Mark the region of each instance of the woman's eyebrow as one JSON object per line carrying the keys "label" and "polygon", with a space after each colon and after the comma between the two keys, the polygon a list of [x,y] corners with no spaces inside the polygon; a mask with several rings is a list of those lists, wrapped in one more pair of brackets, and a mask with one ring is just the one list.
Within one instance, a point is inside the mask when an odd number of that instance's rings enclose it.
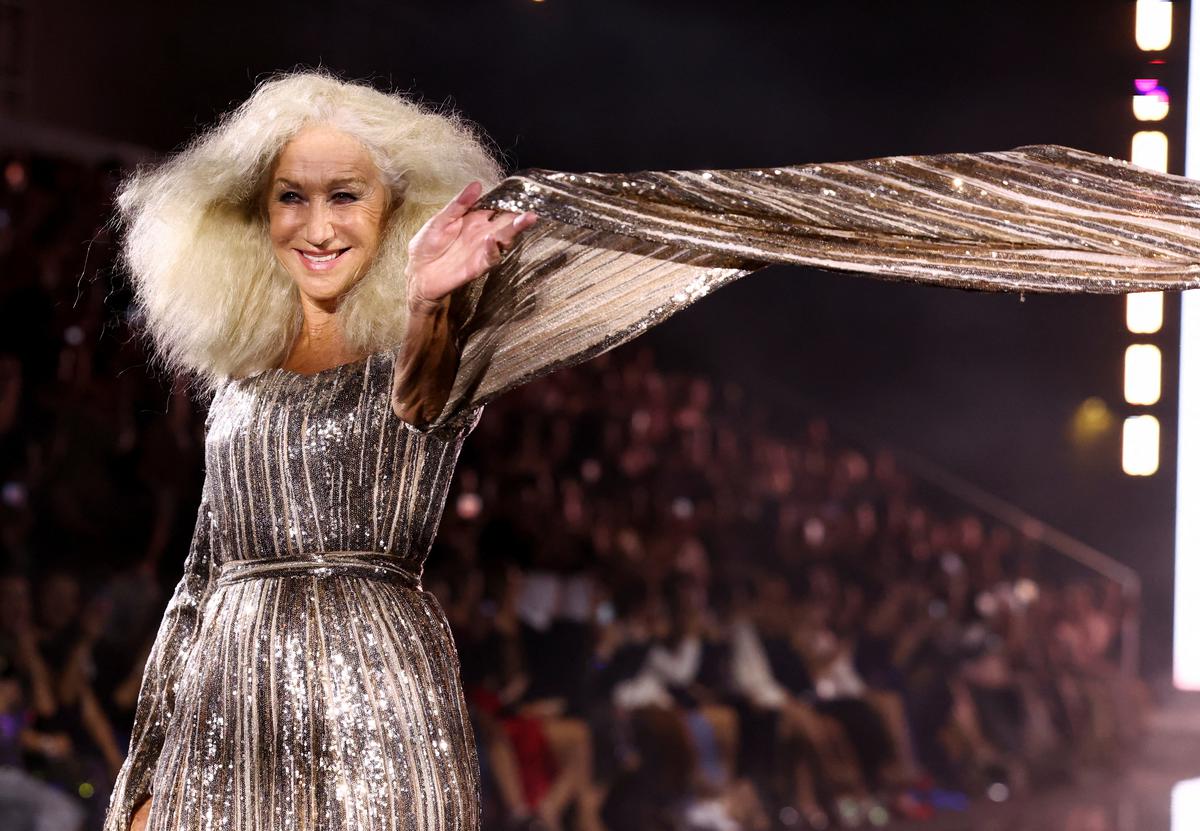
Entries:
{"label": "woman's eyebrow", "polygon": [[[325,183],[326,189],[332,189],[349,185],[358,186],[365,186],[366,180],[361,177],[355,176],[349,177],[340,177],[332,179]],[[303,189],[304,186],[284,177],[279,177],[274,181],[278,185],[282,185],[290,188]]]}

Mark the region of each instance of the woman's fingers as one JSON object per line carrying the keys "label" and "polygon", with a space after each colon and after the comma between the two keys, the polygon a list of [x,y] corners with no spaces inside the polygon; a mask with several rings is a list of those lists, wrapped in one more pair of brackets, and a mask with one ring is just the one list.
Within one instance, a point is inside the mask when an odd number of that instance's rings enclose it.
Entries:
{"label": "woman's fingers", "polygon": [[527,211],[520,213],[508,211],[497,211],[491,218],[492,225],[505,225],[512,224],[517,226],[518,230],[528,227],[534,223],[539,217],[534,211]]}
{"label": "woman's fingers", "polygon": [[494,235],[486,234],[483,239],[477,255],[479,257],[478,264],[475,268],[477,276],[496,266],[503,258],[504,251],[501,245]]}
{"label": "woman's fingers", "polygon": [[[517,237],[539,219],[536,213],[528,211],[522,213],[481,209],[471,210],[470,206],[478,200],[482,187],[479,182],[473,182],[431,219],[429,225],[446,241],[437,253],[432,252],[427,244],[422,250],[425,262],[440,260],[446,264],[448,271],[454,271],[453,260],[457,258],[461,268],[466,264],[467,272],[473,272],[472,279],[500,262],[506,250],[512,246]],[[431,235],[430,245],[440,237]]]}
{"label": "woman's fingers", "polygon": [[457,207],[464,207],[469,209],[471,205],[475,203],[482,194],[483,186],[478,180],[468,183],[451,204]]}
{"label": "woman's fingers", "polygon": [[497,212],[490,223],[482,239],[482,257],[481,272],[497,266],[503,258],[505,252],[513,243],[517,236],[535,222],[538,217],[532,212],[525,212],[521,214],[510,212]]}
{"label": "woman's fingers", "polygon": [[500,244],[506,246],[510,246],[520,234],[537,221],[537,216],[530,211],[519,215],[513,215],[513,219],[506,225],[493,232]]}
{"label": "woman's fingers", "polygon": [[501,242],[511,242],[513,236],[500,232],[511,227],[513,232],[518,232],[532,225],[538,218],[536,213],[528,211],[519,214],[511,211],[471,210],[471,206],[476,203],[482,194],[483,186],[479,181],[471,181],[457,196],[435,215],[433,223],[442,228],[457,220],[466,218],[469,224],[473,222],[489,225],[488,233],[497,233]]}
{"label": "woman's fingers", "polygon": [[498,212],[496,216],[492,218],[488,232],[502,245],[510,245],[519,234],[537,221],[537,215],[531,211],[518,214],[513,212]]}
{"label": "woman's fingers", "polygon": [[463,217],[469,212],[470,208],[478,199],[482,192],[482,184],[477,181],[472,181],[452,200],[435,215],[434,220],[437,225],[443,226]]}

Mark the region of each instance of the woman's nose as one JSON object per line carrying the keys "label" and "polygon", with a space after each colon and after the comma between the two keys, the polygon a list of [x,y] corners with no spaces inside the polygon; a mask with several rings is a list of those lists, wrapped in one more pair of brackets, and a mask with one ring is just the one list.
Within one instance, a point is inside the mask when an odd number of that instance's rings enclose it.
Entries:
{"label": "woman's nose", "polygon": [[308,214],[305,230],[306,241],[316,247],[320,247],[331,240],[334,235],[332,224],[332,214],[330,209],[323,201],[314,200],[311,204]]}

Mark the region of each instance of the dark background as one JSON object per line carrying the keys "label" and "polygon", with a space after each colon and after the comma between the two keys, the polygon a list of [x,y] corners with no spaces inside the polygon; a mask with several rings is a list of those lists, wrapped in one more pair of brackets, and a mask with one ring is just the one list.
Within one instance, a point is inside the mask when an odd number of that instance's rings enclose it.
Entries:
{"label": "dark background", "polygon": [[[901,154],[1005,149],[1032,143],[1058,143],[1126,158],[1134,125],[1129,103],[1133,78],[1147,72],[1133,41],[1134,2],[937,3],[690,3],[580,0],[397,3],[378,0],[149,3],[41,0],[27,4],[26,79],[15,109],[22,122],[58,127],[167,152],[244,98],[266,72],[317,64],[458,108],[484,128],[515,167],[591,170],[751,167]],[[1175,392],[1178,298],[1169,298],[1165,330],[1152,338],[1166,353],[1164,400],[1153,410],[1163,423],[1162,468],[1153,478],[1129,478],[1121,473],[1122,355],[1127,343],[1123,298],[992,295],[886,283],[856,276],[777,266],[747,278],[648,334],[664,365],[706,370],[719,380],[735,379],[786,418],[796,405],[832,415],[834,423],[917,452],[1136,568],[1147,582],[1147,669],[1165,669],[1169,660],[1174,494]],[[1175,3],[1175,40],[1159,73],[1172,95],[1173,171],[1181,171],[1187,8]],[[1070,421],[1081,402],[1094,395],[1113,409],[1113,427],[1085,447],[1069,440]]]}

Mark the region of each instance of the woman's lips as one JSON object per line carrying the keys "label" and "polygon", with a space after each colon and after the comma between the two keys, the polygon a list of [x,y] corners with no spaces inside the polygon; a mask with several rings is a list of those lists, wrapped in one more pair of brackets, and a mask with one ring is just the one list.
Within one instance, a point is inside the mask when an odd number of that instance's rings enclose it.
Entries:
{"label": "woman's lips", "polygon": [[312,253],[297,249],[298,256],[308,270],[320,272],[329,270],[336,266],[342,255],[350,249],[348,248],[333,252],[325,252],[318,254]]}

